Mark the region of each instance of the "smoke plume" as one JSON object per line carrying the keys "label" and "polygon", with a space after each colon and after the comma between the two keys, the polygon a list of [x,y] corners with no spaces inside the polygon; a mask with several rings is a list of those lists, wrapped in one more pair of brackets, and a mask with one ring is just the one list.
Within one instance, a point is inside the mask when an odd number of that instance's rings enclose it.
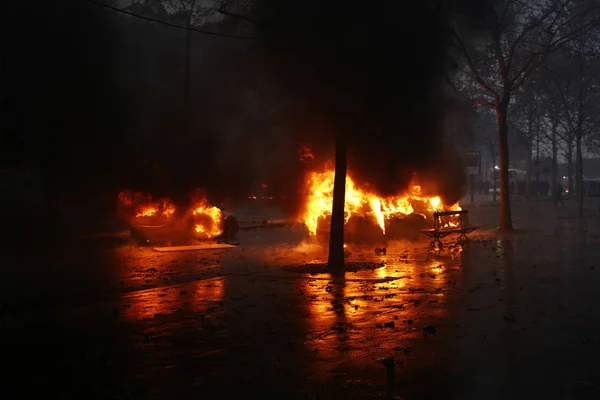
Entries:
{"label": "smoke plume", "polygon": [[[403,2],[379,2],[356,7],[344,1],[323,1],[264,0],[259,13],[268,23],[262,25],[261,33],[267,54],[278,72],[278,77],[288,84],[297,106],[287,110],[288,132],[293,137],[302,136],[313,144],[316,150],[330,148],[334,136],[342,137],[347,141],[349,170],[359,183],[367,183],[382,195],[396,194],[406,188],[416,174],[436,188],[449,201],[458,200],[464,192],[464,175],[459,158],[444,141],[444,120],[449,109],[442,87],[447,61],[448,34],[446,30],[449,14],[441,6],[442,2],[412,2],[408,8]],[[466,6],[458,1],[454,6]]]}

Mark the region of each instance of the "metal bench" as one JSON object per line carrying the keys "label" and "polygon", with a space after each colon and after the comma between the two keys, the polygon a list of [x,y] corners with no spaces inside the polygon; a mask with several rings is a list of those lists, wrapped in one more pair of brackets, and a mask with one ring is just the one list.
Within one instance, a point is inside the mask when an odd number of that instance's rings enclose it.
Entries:
{"label": "metal bench", "polygon": [[[431,238],[430,251],[436,248],[440,249],[444,246],[440,239],[441,239],[451,234],[458,233],[459,235],[457,242],[465,242],[470,239],[466,236],[480,227],[469,224],[468,215],[468,210],[461,210],[459,211],[453,211],[433,212],[433,228],[421,230],[421,232]],[[458,217],[451,221],[451,217]]]}

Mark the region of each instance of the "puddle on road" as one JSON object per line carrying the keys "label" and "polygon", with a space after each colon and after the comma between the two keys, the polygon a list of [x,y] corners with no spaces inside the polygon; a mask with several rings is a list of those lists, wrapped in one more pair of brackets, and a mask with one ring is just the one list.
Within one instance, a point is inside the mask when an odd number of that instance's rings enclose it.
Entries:
{"label": "puddle on road", "polygon": [[[346,279],[325,279],[327,274],[306,275],[302,281],[303,303],[306,309],[304,322],[307,328],[305,344],[308,350],[313,352],[324,370],[330,373],[342,363],[348,369],[364,368],[369,364],[374,371],[382,367],[377,363],[382,359],[390,357],[397,359],[405,358],[412,350],[410,342],[424,336],[424,331],[447,313],[445,292],[453,287],[460,278],[456,267],[450,268],[439,262],[418,265],[413,263],[389,264],[377,269],[346,274]],[[398,278],[382,282],[376,279],[394,276]]]}
{"label": "puddle on road", "polygon": [[[383,379],[381,360],[391,357],[397,360],[412,359],[415,366],[430,359],[419,344],[430,339],[439,329],[439,321],[448,314],[447,293],[462,283],[461,254],[428,259],[421,249],[411,244],[391,246],[385,255],[377,254],[371,249],[348,249],[348,262],[369,264],[370,268],[345,273],[343,277],[334,277],[326,273],[291,273],[285,271],[285,262],[290,260],[320,262],[322,249],[304,245],[264,249],[247,249],[225,256],[221,265],[222,276],[169,285],[168,281],[155,288],[137,291],[121,297],[118,317],[135,329],[145,332],[155,338],[154,347],[140,345],[150,366],[155,358],[176,366],[182,363],[217,363],[235,369],[234,365],[244,365],[259,356],[262,371],[271,369],[273,374],[281,374],[282,362],[318,383],[343,373],[347,380]],[[135,258],[131,263],[142,268],[141,274],[147,273],[145,268],[156,268],[156,273],[163,275],[178,265],[174,254],[172,261],[163,258],[157,267],[141,264]],[[243,371],[250,381],[259,379],[254,367]],[[217,374],[212,378],[206,378],[208,383],[224,378]],[[178,255],[184,261],[192,255]],[[240,345],[246,352],[239,353]]]}
{"label": "puddle on road", "polygon": [[214,278],[181,285],[175,285],[138,291],[122,297],[120,302],[121,314],[124,320],[135,323],[135,322],[146,321],[157,318],[180,312],[189,313],[197,313],[205,311],[208,307],[222,301],[224,292],[224,283],[222,278]]}

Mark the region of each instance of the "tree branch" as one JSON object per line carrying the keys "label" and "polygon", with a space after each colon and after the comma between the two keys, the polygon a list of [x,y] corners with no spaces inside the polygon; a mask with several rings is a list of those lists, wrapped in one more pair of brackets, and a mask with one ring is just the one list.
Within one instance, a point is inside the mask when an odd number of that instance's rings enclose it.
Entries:
{"label": "tree branch", "polygon": [[449,29],[456,41],[459,49],[465,58],[468,64],[470,69],[475,77],[475,79],[480,86],[491,94],[493,95],[497,102],[500,96],[491,86],[484,81],[477,70],[476,66],[466,47],[464,43],[460,37],[452,27],[449,27]]}
{"label": "tree branch", "polygon": [[526,34],[532,30],[541,26],[545,18],[551,14],[552,10],[551,8],[550,10],[535,22],[531,24],[524,28],[514,41],[510,48],[508,56],[508,65],[512,65],[513,60],[515,52],[519,44],[521,44],[521,40],[525,37]]}
{"label": "tree branch", "polygon": [[505,2],[505,6],[503,10],[499,19],[499,23],[502,27],[503,26],[506,19],[506,17],[508,14],[508,10],[509,10],[511,5],[516,1],[514,0],[506,0]]}
{"label": "tree branch", "polygon": [[267,24],[263,21],[257,21],[247,16],[231,12],[226,10],[227,4],[228,3],[223,3],[217,10],[217,12],[221,13],[223,15],[241,20],[255,25],[264,25]]}
{"label": "tree branch", "polygon": [[501,77],[504,88],[507,88],[509,83],[508,76],[508,72],[511,65],[506,65],[504,56],[502,51],[501,44],[501,26],[499,22],[492,27],[492,36],[493,46],[495,54],[499,72]]}
{"label": "tree branch", "polygon": [[147,21],[156,23],[178,29],[187,30],[209,35],[235,39],[252,40],[256,38],[246,36],[231,34],[221,33],[193,27],[187,27],[170,23],[168,22],[149,17],[144,16],[103,3],[98,1],[92,0],[84,0],[99,7],[108,9],[118,13],[124,14],[129,16]]}
{"label": "tree branch", "polygon": [[454,93],[463,99],[470,102],[474,105],[484,105],[493,108],[496,106],[492,103],[483,98],[481,98],[473,99],[461,92],[452,81],[452,80],[448,74],[446,72],[445,77],[446,81],[448,84],[452,89]]}

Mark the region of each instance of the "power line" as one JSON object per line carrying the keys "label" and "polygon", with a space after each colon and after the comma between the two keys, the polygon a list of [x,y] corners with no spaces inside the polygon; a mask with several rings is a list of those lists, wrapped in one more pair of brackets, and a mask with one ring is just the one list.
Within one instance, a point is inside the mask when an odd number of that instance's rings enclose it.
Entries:
{"label": "power line", "polygon": [[144,20],[156,23],[178,29],[188,30],[204,34],[223,37],[235,39],[250,40],[255,39],[252,37],[232,34],[220,33],[199,28],[193,27],[187,27],[171,23],[157,19],[141,15],[122,9],[112,6],[108,4],[93,0],[84,0],[99,7],[105,8],[110,10]]}

